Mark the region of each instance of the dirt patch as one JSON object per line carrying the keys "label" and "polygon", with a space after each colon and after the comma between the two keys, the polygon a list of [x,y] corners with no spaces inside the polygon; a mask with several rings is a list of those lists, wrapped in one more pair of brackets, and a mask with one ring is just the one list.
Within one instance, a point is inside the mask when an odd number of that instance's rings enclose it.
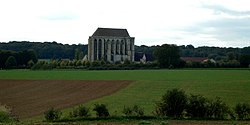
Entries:
{"label": "dirt patch", "polygon": [[91,100],[105,96],[110,95],[115,92],[129,85],[133,81],[95,81],[65,80],[0,80],[0,103],[7,105],[12,108],[13,113],[20,118],[26,118],[42,114],[44,112],[50,108],[50,107],[54,107],[58,109],[61,109],[84,103]]}

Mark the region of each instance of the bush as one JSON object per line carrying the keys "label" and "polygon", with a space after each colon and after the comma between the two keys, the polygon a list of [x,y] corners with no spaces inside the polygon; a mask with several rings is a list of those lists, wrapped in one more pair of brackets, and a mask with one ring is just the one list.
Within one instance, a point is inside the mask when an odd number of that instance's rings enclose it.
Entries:
{"label": "bush", "polygon": [[187,115],[191,117],[192,118],[205,118],[208,110],[208,100],[204,97],[200,95],[192,95],[188,98],[188,102],[186,110],[187,111]]}
{"label": "bush", "polygon": [[107,108],[106,109],[106,105],[102,104],[95,104],[94,107],[93,111],[95,111],[97,116],[100,117],[105,117],[109,116],[109,112]]}
{"label": "bush", "polygon": [[4,123],[12,121],[12,119],[9,113],[2,111],[0,111],[0,123]]}
{"label": "bush", "polygon": [[38,62],[31,67],[31,70],[50,70],[54,68],[51,66],[51,65],[44,61],[40,61]]}
{"label": "bush", "polygon": [[53,108],[50,108],[49,110],[44,113],[46,121],[52,121],[59,120],[62,114],[60,110],[57,110]]}
{"label": "bush", "polygon": [[236,113],[239,120],[246,120],[250,118],[250,105],[247,103],[240,103],[236,104],[236,105],[234,109],[235,113]]}
{"label": "bush", "polygon": [[11,115],[11,110],[5,106],[1,105],[0,106],[0,123],[6,123],[14,121],[17,121],[17,119]]}
{"label": "bush", "polygon": [[137,105],[132,106],[134,107],[125,107],[125,105],[122,112],[127,116],[144,116],[144,109]]}
{"label": "bush", "polygon": [[209,118],[216,119],[225,119],[229,117],[227,116],[229,116],[231,112],[230,113],[230,108],[223,102],[222,101],[219,97],[216,97],[216,99],[209,102],[208,106],[208,110],[207,114]]}
{"label": "bush", "polygon": [[177,118],[183,117],[182,116],[182,114],[187,104],[187,97],[184,91],[176,89],[171,90],[167,91],[167,93],[163,95],[161,100],[160,102],[156,104],[156,114],[166,116]]}
{"label": "bush", "polygon": [[90,115],[89,110],[90,109],[83,106],[81,104],[78,108],[74,109],[73,110],[70,114],[70,116],[75,117],[89,117]]}

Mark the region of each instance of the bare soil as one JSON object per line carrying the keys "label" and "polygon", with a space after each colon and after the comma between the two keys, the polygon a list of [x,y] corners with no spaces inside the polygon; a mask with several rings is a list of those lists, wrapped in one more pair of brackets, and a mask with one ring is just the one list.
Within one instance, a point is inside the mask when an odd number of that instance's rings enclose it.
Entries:
{"label": "bare soil", "polygon": [[61,109],[81,104],[87,102],[91,100],[105,96],[110,95],[125,87],[129,85],[133,81],[92,81],[70,80],[0,80],[0,103],[9,106],[12,110],[13,114],[20,118],[27,118],[38,115],[42,114],[50,108],[53,107],[57,109]]}

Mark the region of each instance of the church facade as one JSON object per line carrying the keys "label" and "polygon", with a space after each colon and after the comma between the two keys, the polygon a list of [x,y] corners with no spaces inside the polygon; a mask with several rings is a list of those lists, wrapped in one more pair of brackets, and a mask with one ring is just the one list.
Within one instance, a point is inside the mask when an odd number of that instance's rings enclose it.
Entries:
{"label": "church facade", "polygon": [[134,60],[134,37],[130,37],[128,32],[127,29],[123,29],[105,28],[98,28],[93,34],[93,35],[89,37],[88,42],[88,60],[92,62],[96,60],[102,60],[107,61],[113,63],[119,61],[123,61],[127,59],[133,62]]}

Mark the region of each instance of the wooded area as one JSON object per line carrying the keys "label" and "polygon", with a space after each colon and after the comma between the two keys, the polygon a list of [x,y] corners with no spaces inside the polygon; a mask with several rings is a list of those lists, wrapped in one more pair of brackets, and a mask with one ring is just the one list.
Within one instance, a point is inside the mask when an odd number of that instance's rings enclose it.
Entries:
{"label": "wooded area", "polygon": [[[41,59],[60,60],[64,59],[73,60],[81,60],[87,54],[88,50],[88,46],[81,44],[75,45],[63,44],[55,42],[56,41],[50,42],[40,42],[18,41],[13,41],[6,43],[0,43],[0,58],[1,56],[0,64],[1,62],[0,68],[6,67],[9,65],[15,65],[23,67],[31,66],[38,61],[36,59]],[[193,45],[183,45],[178,47],[177,45],[179,53],[178,57],[203,57],[217,61],[217,66],[209,62],[208,64],[201,64],[201,62],[186,62],[185,67],[200,67],[198,68],[206,67],[248,67],[250,63],[250,47],[239,48],[211,47],[204,46],[195,48]],[[145,53],[146,57],[146,60],[152,62],[157,60],[155,53],[157,48],[160,48],[160,46],[148,46],[143,45],[139,46],[135,46],[135,61],[139,61]],[[11,55],[10,61],[8,65],[6,62]]]}

